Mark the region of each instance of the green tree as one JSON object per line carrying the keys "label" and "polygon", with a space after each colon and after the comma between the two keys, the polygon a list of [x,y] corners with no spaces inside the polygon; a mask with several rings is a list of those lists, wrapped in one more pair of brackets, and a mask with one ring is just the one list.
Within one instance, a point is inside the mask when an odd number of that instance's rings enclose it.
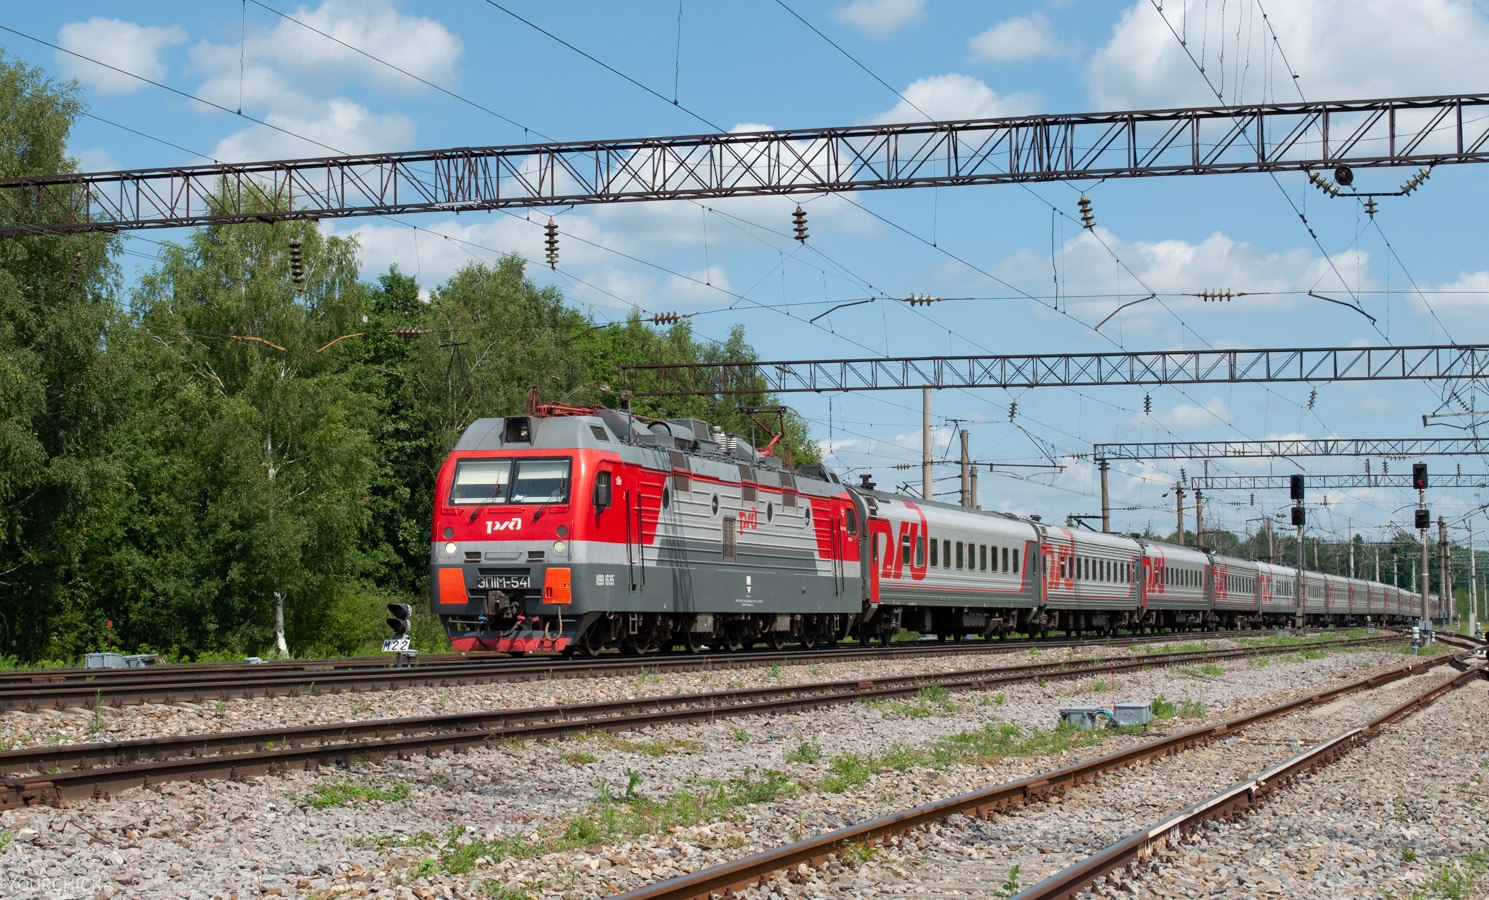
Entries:
{"label": "green tree", "polygon": [[[78,567],[92,526],[88,514],[97,485],[110,477],[95,449],[101,432],[113,415],[108,363],[102,337],[115,305],[117,274],[109,259],[115,240],[104,235],[58,236],[39,234],[0,241],[0,648],[29,657],[45,653],[56,637],[104,633],[91,590],[80,579]],[[75,172],[75,164],[66,154],[67,134],[82,108],[74,85],[57,85],[41,72],[0,54],[0,178]],[[50,218],[70,205],[64,193],[41,204]],[[12,210],[2,214],[7,225],[18,224]]]}
{"label": "green tree", "polygon": [[[135,318],[111,342],[130,367],[129,417],[113,436],[113,454],[126,475],[106,518],[113,531],[93,573],[98,583],[111,583],[125,639],[190,652],[216,648],[258,649],[274,636],[276,600],[283,599],[288,637],[297,648],[322,643],[348,606],[360,608],[358,584],[368,567],[362,543],[374,466],[369,426],[373,405],[358,381],[360,366],[333,341],[361,328],[368,293],[358,279],[353,242],[323,236],[310,224],[210,226],[178,245],[166,244],[159,268],[144,278],[134,296]],[[292,261],[303,260],[304,284],[291,281]]]}

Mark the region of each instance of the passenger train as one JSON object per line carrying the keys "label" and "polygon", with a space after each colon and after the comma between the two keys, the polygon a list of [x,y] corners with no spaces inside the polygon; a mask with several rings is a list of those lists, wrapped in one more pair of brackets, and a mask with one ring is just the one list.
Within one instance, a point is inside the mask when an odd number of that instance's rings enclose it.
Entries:
{"label": "passenger train", "polygon": [[468,428],[439,471],[434,504],[430,600],[457,649],[592,655],[610,647],[629,652],[827,645],[847,637],[886,642],[903,628],[953,639],[1032,633],[1407,622],[1418,607],[1412,592],[1392,586],[1215,554],[1204,549],[1060,527],[1026,517],[930,502],[844,483],[826,466],[787,467],[780,459],[699,420],[647,420],[606,408],[582,409],[533,404],[526,415],[480,419]]}

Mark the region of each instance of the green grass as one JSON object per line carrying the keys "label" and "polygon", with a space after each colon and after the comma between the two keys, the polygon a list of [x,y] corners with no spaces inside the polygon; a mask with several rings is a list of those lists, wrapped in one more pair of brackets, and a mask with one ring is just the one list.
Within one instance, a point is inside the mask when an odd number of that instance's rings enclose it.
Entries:
{"label": "green grass", "polygon": [[732,731],[732,735],[735,740],[741,743],[745,743],[749,742],[750,738],[748,731],[742,727],[735,727]]}
{"label": "green grass", "polygon": [[817,761],[822,755],[821,747],[815,739],[803,740],[795,750],[788,752],[785,756],[785,760],[789,762],[809,763]]}
{"label": "green grass", "polygon": [[574,740],[589,741],[612,750],[658,758],[677,753],[689,754],[700,752],[706,748],[701,741],[680,738],[645,740],[630,739],[614,733],[599,731],[589,731],[574,736]]}
{"label": "green grass", "polygon": [[14,835],[10,830],[0,831],[0,853],[2,853],[14,842]]}
{"label": "green grass", "polygon": [[510,838],[462,840],[463,828],[454,825],[436,854],[421,861],[412,871],[415,876],[470,873],[484,856],[494,862],[506,859],[527,858],[591,847],[719,820],[736,808],[781,799],[798,790],[794,782],[779,772],[767,771],[760,776],[708,782],[694,789],[685,790],[657,800],[635,793],[639,777],[632,773],[625,794],[617,796],[603,783],[596,799],[585,813]]}
{"label": "green grass", "polygon": [[1413,895],[1433,898],[1433,900],[1462,900],[1469,895],[1481,876],[1489,869],[1489,854],[1479,851],[1468,853],[1463,862],[1451,863],[1439,870],[1427,887],[1425,894],[1420,892]]}
{"label": "green grass", "polygon": [[375,849],[381,851],[414,847],[434,847],[437,843],[436,837],[428,831],[421,831],[411,836],[406,836],[390,834],[367,838],[355,838],[349,842],[350,846],[361,848]]}
{"label": "green grass", "polygon": [[993,723],[978,731],[960,733],[941,738],[926,747],[912,747],[897,743],[878,754],[849,753],[834,757],[829,764],[829,772],[818,786],[822,791],[840,793],[865,783],[876,774],[888,771],[903,772],[915,767],[940,768],[954,764],[984,764],[1010,758],[1048,755],[1097,744],[1105,738],[1107,732],[1082,730],[1066,724],[1047,731],[1026,731],[1013,724]]}
{"label": "green grass", "polygon": [[840,854],[843,859],[856,863],[864,863],[882,858],[885,854],[877,845],[859,842],[850,842],[841,849]]}
{"label": "green grass", "polygon": [[1218,665],[1210,663],[1200,665],[1184,667],[1180,671],[1183,676],[1188,678],[1211,677],[1223,675],[1225,673],[1225,669]]}
{"label": "green grass", "polygon": [[1152,709],[1155,719],[1192,718],[1202,718],[1205,714],[1205,708],[1203,702],[1195,699],[1187,698],[1176,702],[1160,695],[1152,699]]}
{"label": "green grass", "polygon": [[571,765],[586,765],[594,762],[598,759],[595,754],[582,750],[574,750],[564,754],[563,759]]}
{"label": "green grass", "polygon": [[919,690],[914,701],[899,701],[873,704],[896,715],[908,718],[927,718],[937,711],[954,712],[959,707],[949,699],[949,691],[943,685],[923,685]]}
{"label": "green grass", "polygon": [[411,790],[406,782],[397,782],[386,788],[347,781],[337,781],[318,785],[302,799],[317,809],[325,809],[343,806],[358,801],[399,801],[405,799]]}

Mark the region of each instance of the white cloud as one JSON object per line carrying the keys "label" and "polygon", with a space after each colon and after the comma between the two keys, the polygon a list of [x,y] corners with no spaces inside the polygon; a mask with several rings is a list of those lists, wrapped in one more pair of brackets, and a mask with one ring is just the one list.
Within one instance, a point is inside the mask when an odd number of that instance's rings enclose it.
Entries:
{"label": "white cloud", "polygon": [[1037,11],[1028,15],[1014,17],[1004,20],[975,36],[968,42],[974,58],[994,62],[1008,62],[1060,55],[1060,48],[1056,45],[1049,20],[1041,13]]}
{"label": "white cloud", "polygon": [[1231,421],[1231,413],[1225,401],[1217,396],[1213,396],[1202,404],[1181,403],[1169,410],[1156,410],[1152,417],[1158,423],[1175,432],[1190,431],[1200,431],[1226,425]]}
{"label": "white cloud", "polygon": [[1026,115],[1038,111],[1040,99],[1036,94],[1021,92],[1000,95],[978,79],[966,75],[951,73],[919,79],[900,92],[904,99],[892,109],[872,117],[870,121],[875,124],[916,122],[931,119],[971,119]]}
{"label": "white cloud", "polygon": [[[117,19],[95,17],[82,22],[69,23],[59,28],[58,41],[63,48],[146,78],[159,81],[165,77],[167,68],[162,56],[164,49],[187,42],[187,33],[179,26],[144,26]],[[101,93],[127,93],[146,86],[143,81],[60,51],[56,55],[58,66],[64,74]]]}
{"label": "white cloud", "polygon": [[721,265],[711,265],[706,268],[668,277],[655,299],[659,307],[690,309],[726,305],[735,299],[728,273]]}
{"label": "white cloud", "polygon": [[[289,74],[291,83],[301,84],[312,78],[319,84],[337,87],[344,82],[359,84],[370,80],[387,87],[404,90],[424,90],[412,79],[368,57],[375,57],[419,77],[452,88],[463,47],[460,38],[434,19],[400,14],[389,0],[326,0],[313,10],[302,7],[290,15],[310,28],[276,17],[272,28],[250,33],[242,46],[237,42],[222,44],[200,43],[191,49],[192,62],[212,78],[231,80],[235,103],[241,53],[260,78],[266,72]],[[252,90],[259,85],[244,78],[245,88]],[[355,52],[342,44],[357,48],[366,54]]]}
{"label": "white cloud", "polygon": [[832,11],[833,18],[859,29],[870,37],[883,38],[909,23],[920,20],[924,15],[925,0],[851,0],[853,1]]}
{"label": "white cloud", "polygon": [[93,172],[116,171],[123,168],[112,156],[108,151],[102,148],[70,148],[69,153],[77,162],[78,170],[84,172]]}
{"label": "white cloud", "polygon": [[1452,327],[1452,339],[1460,341],[1476,341],[1486,338],[1485,324],[1489,321],[1489,270],[1478,270],[1471,272],[1463,272],[1453,281],[1445,284],[1424,287],[1425,294],[1410,293],[1409,302],[1414,312],[1430,321],[1434,315]]}
{"label": "white cloud", "polygon": [[293,112],[270,112],[264,121],[285,131],[258,125],[235,132],[218,143],[212,152],[215,159],[234,162],[330,155],[336,152],[352,153],[412,149],[414,126],[411,120],[400,114],[376,114],[349,99],[337,97],[323,102],[301,97]]}
{"label": "white cloud", "polygon": [[[1369,272],[1369,254],[1347,249],[1329,260],[1302,248],[1281,252],[1268,251],[1217,231],[1197,243],[1177,239],[1127,242],[1097,225],[1098,236],[1086,231],[1066,242],[1060,253],[1061,291],[1068,294],[1110,294],[1117,285],[1112,254],[1123,260],[1150,289],[1161,295],[1187,294],[1223,290],[1252,294],[1225,302],[1206,302],[1199,298],[1168,296],[1128,306],[1102,330],[1133,321],[1149,322],[1175,308],[1185,316],[1244,308],[1248,313],[1294,308],[1302,303],[1325,305],[1321,302],[1292,292],[1313,288],[1322,292],[1343,291],[1334,272]],[[1013,284],[1048,283],[1050,256],[1026,251],[999,263],[993,272]],[[1122,272],[1120,282],[1125,297],[1070,301],[1071,312],[1095,324],[1126,302],[1137,299],[1131,277]],[[1368,288],[1374,285],[1367,276],[1361,284],[1350,287]],[[1330,307],[1345,316],[1352,315],[1342,308]]]}
{"label": "white cloud", "polygon": [[[1252,4],[1232,4],[1228,12],[1207,8],[1197,0],[1164,3],[1164,13],[1229,102],[1297,101],[1299,89],[1311,101],[1452,93],[1489,78],[1489,56],[1481,50],[1489,41],[1489,20],[1483,6],[1467,0],[1423,0],[1406,10],[1395,0],[1320,0],[1272,5],[1268,10],[1269,30]],[[1156,108],[1215,103],[1215,95],[1149,0],[1134,0],[1115,26],[1110,41],[1094,54],[1086,74],[1093,109]],[[1298,78],[1296,89],[1272,42],[1272,31]]]}

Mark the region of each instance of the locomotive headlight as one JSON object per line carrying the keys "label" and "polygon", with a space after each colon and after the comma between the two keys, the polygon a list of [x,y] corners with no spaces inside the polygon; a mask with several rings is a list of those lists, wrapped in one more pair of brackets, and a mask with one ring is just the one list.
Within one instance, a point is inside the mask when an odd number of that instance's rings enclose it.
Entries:
{"label": "locomotive headlight", "polygon": [[555,553],[563,554],[567,548],[566,542],[562,540],[557,540],[552,543],[552,548]]}
{"label": "locomotive headlight", "polygon": [[446,555],[453,555],[456,551],[456,544],[453,542],[447,542],[444,546],[444,551]]}

